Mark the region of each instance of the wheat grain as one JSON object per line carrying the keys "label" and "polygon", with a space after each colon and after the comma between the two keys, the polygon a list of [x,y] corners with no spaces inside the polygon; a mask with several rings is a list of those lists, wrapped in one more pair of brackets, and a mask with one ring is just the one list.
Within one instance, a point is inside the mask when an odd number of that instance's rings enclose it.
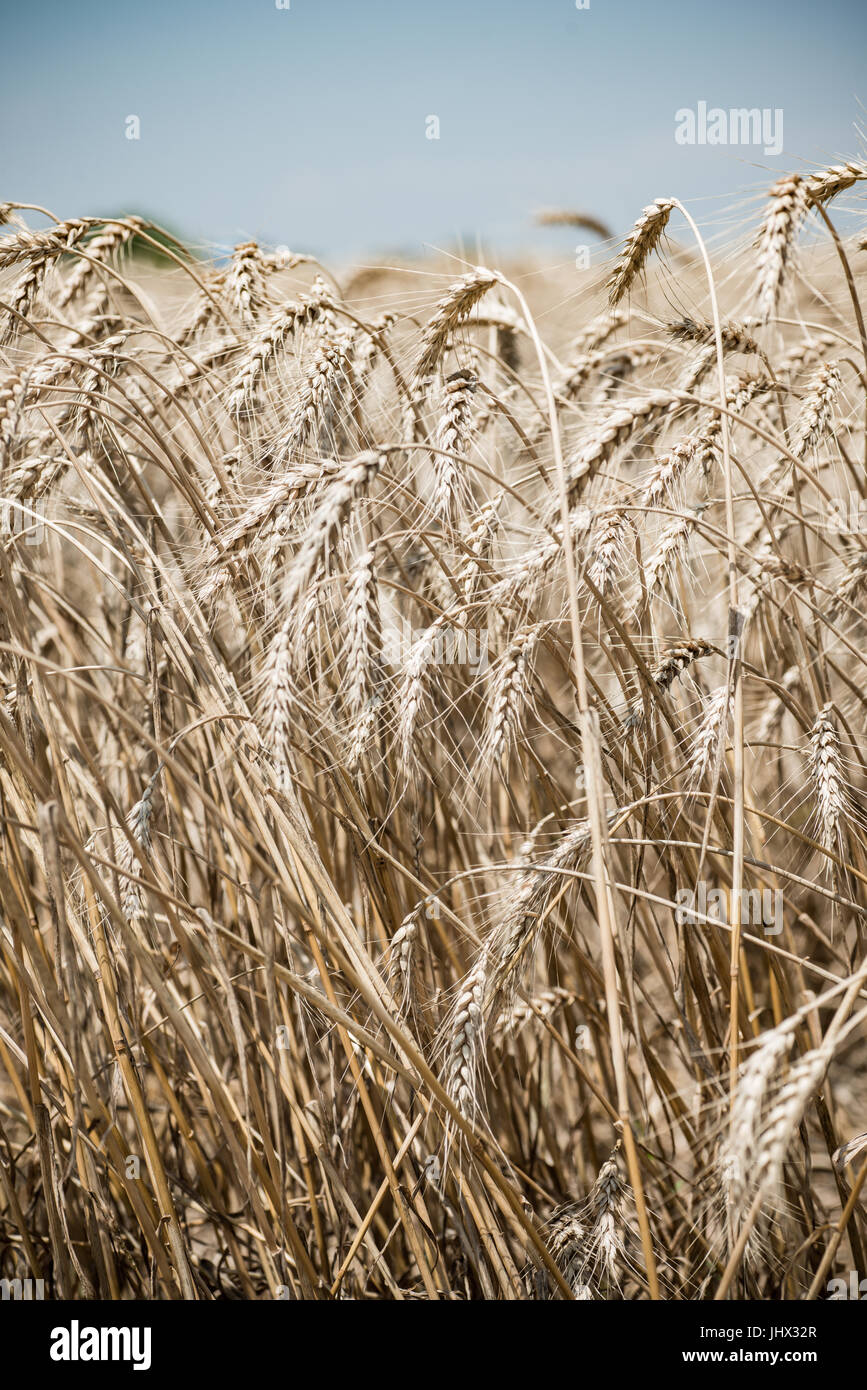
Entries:
{"label": "wheat grain", "polygon": [[422,349],[416,364],[414,378],[419,386],[435,372],[449,339],[459,326],[468,316],[479,301],[498,282],[499,276],[483,267],[477,267],[451,285],[445,295],[441,298],[425,328],[422,337]]}
{"label": "wheat grain", "polygon": [[641,273],[649,257],[660,241],[675,203],[669,199],[659,198],[644,208],[625,242],[616,266],[608,281],[609,303],[613,309],[628,293],[636,279]]}
{"label": "wheat grain", "polygon": [[762,322],[767,322],[776,314],[786,280],[794,265],[797,238],[806,214],[808,194],[803,180],[798,175],[787,175],[776,182],[770,191],[770,201],[757,238],[758,261],[755,294],[758,316]]}

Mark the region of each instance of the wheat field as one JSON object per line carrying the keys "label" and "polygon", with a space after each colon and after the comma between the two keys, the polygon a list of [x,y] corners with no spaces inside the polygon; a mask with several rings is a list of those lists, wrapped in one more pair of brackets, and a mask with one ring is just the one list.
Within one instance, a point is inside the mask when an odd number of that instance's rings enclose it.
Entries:
{"label": "wheat field", "polygon": [[[852,1269],[866,1275],[867,1063],[867,694],[867,383],[863,163],[785,177],[734,209],[708,241],[680,201],[659,197],[602,265],[439,258],[332,272],[309,255],[244,243],[225,256],[196,254],[143,218],[69,218],[11,202],[0,208],[0,1278],[43,1278],[55,1297],[117,1299],[595,1300],[826,1299]],[[585,215],[554,211],[542,217],[558,238],[607,230]]]}

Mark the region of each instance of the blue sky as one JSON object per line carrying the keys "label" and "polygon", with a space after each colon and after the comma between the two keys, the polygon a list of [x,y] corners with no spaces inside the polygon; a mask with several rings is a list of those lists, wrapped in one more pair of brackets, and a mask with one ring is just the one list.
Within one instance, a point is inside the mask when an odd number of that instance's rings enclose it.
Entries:
{"label": "blue sky", "polygon": [[[531,213],[540,206],[568,206],[594,212],[621,234],[650,197],[674,192],[712,221],[715,194],[750,197],[769,183],[768,173],[866,153],[855,127],[867,125],[867,4],[859,0],[593,0],[580,12],[572,0],[292,0],[288,10],[269,0],[87,0],[78,4],[3,0],[0,55],[0,197],[45,204],[61,215],[143,211],[194,239],[228,245],[247,236],[344,259],[482,241],[487,247],[570,244],[575,234],[534,230]],[[709,106],[783,109],[784,149],[776,159],[750,147],[677,145],[674,112],[704,100]],[[140,117],[141,139],[125,138],[127,116]],[[426,117],[439,117],[440,140],[425,139]]]}

